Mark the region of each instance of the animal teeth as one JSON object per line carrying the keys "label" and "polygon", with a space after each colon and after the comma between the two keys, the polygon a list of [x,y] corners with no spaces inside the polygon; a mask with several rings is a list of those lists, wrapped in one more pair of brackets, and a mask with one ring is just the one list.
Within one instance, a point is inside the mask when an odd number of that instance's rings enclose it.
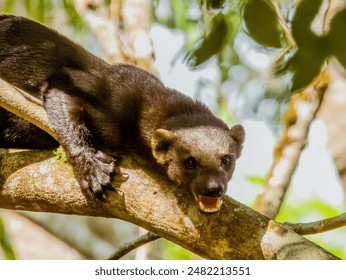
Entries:
{"label": "animal teeth", "polygon": [[222,199],[218,197],[210,197],[198,196],[198,201],[200,210],[204,213],[214,213],[220,210],[222,203]]}

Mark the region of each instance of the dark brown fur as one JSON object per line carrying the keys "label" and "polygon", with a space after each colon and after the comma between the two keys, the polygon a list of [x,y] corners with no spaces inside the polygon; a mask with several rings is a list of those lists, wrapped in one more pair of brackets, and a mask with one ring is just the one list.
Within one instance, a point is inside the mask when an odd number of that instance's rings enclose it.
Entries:
{"label": "dark brown fur", "polygon": [[[161,167],[172,181],[180,185],[190,187],[197,200],[199,196],[220,197],[225,193],[228,181],[232,176],[236,159],[240,156],[241,149],[244,138],[244,129],[238,125],[230,130],[221,120],[217,118],[202,104],[164,86],[157,78],[145,71],[129,65],[110,65],[56,32],[28,19],[7,15],[0,15],[0,77],[42,101],[53,128],[59,137],[59,141],[65,150],[69,161],[74,169],[76,177],[84,191],[102,197],[105,189],[111,185],[113,175],[117,169],[117,161],[109,153],[133,153]],[[43,132],[27,127],[28,123],[16,121],[10,125],[7,120],[0,128],[0,146],[20,146],[20,141],[13,143],[13,138],[30,135],[24,147],[45,148],[53,146],[55,142],[47,136],[46,140],[38,142]],[[187,163],[187,158],[194,162],[190,167]],[[0,109],[0,115],[9,114]]]}

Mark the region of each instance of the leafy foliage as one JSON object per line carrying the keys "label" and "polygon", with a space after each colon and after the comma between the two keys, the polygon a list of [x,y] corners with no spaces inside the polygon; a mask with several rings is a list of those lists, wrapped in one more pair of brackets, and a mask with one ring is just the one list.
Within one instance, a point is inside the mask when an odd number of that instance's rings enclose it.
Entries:
{"label": "leafy foliage", "polygon": [[227,34],[229,34],[231,26],[227,22],[226,18],[221,14],[216,15],[218,16],[213,17],[211,23],[210,32],[202,39],[197,43],[195,47],[186,57],[187,61],[189,65],[194,67],[198,66],[202,64],[208,60],[214,55],[222,51],[224,47],[228,40]]}
{"label": "leafy foliage", "polygon": [[281,34],[279,27],[277,14],[276,13],[272,1],[262,0],[249,0],[245,5],[243,9],[243,19],[244,27],[248,35],[258,43],[264,46],[269,47],[278,48],[282,47]]}
{"label": "leafy foliage", "polygon": [[311,26],[319,10],[322,0],[304,0],[297,6],[291,25],[291,30],[297,46],[295,50],[290,57],[286,60],[281,68],[278,72],[284,72],[288,70],[292,73],[292,91],[305,87],[318,75],[325,62],[329,57],[334,56],[339,60],[342,65],[346,68],[346,56],[345,52],[346,44],[346,40],[344,34],[346,23],[346,10],[342,10],[332,19],[329,33],[320,36],[315,34],[311,29]]}
{"label": "leafy foliage", "polygon": [[318,11],[322,0],[304,0],[297,7],[292,23],[292,34],[297,45],[297,49],[293,54],[285,63],[285,70],[289,69],[292,73],[292,89],[293,91],[306,86],[318,75],[328,54],[325,42],[322,38],[313,33],[310,27],[312,22]]}
{"label": "leafy foliage", "polygon": [[[342,65],[346,68],[346,38],[344,34],[346,23],[346,10],[341,11],[331,20],[330,30],[328,34],[319,35],[315,34],[311,28],[313,22],[319,12],[323,0],[302,0],[295,8],[294,14],[291,22],[286,18],[286,23],[295,41],[296,46],[287,45],[285,38],[286,35],[281,28],[279,24],[279,16],[272,0],[250,0],[246,1],[206,1],[204,14],[207,15],[208,20],[205,20],[205,35],[195,42],[194,46],[190,48],[187,56],[187,60],[192,67],[197,67],[209,60],[213,56],[224,57],[222,55],[227,45],[232,44],[235,38],[239,33],[240,29],[234,22],[234,18],[239,16],[238,10],[242,12],[241,22],[246,34],[257,43],[263,47],[277,49],[286,48],[275,66],[275,73],[280,74],[291,73],[292,76],[291,87],[292,92],[308,85],[319,73],[325,62],[329,57],[334,56],[339,60]],[[210,12],[215,6],[218,10]]]}
{"label": "leafy foliage", "polygon": [[325,39],[327,42],[329,49],[330,53],[336,57],[346,70],[346,51],[345,53],[346,45],[346,38],[345,34],[346,20],[346,9],[344,9],[334,16],[334,17],[331,22],[331,26],[330,31],[326,37]]}

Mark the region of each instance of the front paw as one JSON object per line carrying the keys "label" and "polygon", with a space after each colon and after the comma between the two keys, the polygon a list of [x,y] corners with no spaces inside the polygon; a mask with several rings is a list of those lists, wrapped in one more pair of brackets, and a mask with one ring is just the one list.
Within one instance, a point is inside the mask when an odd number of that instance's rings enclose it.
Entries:
{"label": "front paw", "polygon": [[100,151],[94,153],[84,154],[83,158],[75,162],[75,166],[76,176],[83,191],[89,198],[96,197],[101,199],[106,197],[104,195],[106,189],[112,189],[112,184],[113,178],[119,171],[119,159],[110,156]]}

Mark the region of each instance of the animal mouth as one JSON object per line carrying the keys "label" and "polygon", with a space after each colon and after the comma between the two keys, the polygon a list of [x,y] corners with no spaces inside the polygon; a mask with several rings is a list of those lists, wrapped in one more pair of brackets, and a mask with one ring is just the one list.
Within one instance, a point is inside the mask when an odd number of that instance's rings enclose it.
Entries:
{"label": "animal mouth", "polygon": [[222,197],[211,197],[205,196],[197,195],[196,194],[198,203],[200,210],[204,213],[214,213],[219,211],[221,207],[223,200],[222,202]]}

